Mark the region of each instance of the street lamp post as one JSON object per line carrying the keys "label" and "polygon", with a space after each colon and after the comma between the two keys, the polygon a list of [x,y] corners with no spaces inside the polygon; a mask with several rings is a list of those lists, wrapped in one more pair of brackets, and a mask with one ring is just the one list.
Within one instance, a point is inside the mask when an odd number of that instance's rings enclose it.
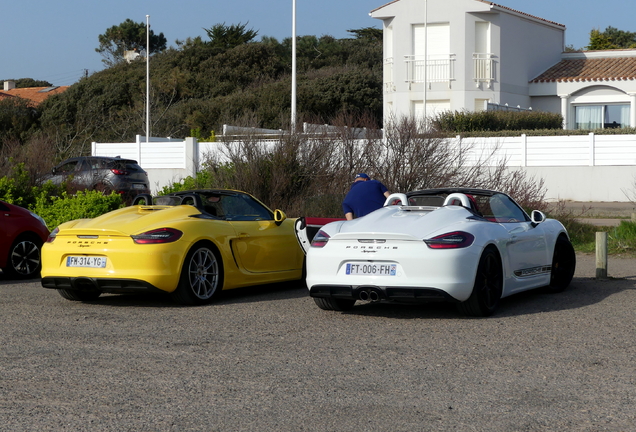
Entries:
{"label": "street lamp post", "polygon": [[146,15],[146,21],[147,26],[146,31],[147,40],[146,41],[147,45],[146,52],[146,142],[148,145],[151,134],[150,111],[150,72],[149,67],[150,45],[150,33],[149,16],[151,15]]}
{"label": "street lamp post", "polygon": [[296,0],[292,0],[292,78],[291,101],[291,130],[294,134],[296,130],[296,89],[297,85],[296,80]]}

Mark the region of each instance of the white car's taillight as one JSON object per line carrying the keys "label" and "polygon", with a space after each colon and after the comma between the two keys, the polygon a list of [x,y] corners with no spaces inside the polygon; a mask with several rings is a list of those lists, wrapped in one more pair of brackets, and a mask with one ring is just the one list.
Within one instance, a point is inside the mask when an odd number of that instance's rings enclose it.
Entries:
{"label": "white car's taillight", "polygon": [[429,239],[424,240],[428,247],[434,249],[449,249],[464,248],[470,246],[474,241],[474,236],[469,233],[460,231],[446,233]]}
{"label": "white car's taillight", "polygon": [[157,244],[168,243],[176,241],[182,237],[183,233],[177,229],[169,228],[160,228],[135,235],[131,235],[131,237],[135,243],[140,244]]}
{"label": "white car's taillight", "polygon": [[330,236],[328,234],[321,230],[319,230],[312,240],[311,245],[311,247],[314,247],[321,248],[325,246],[329,240]]}

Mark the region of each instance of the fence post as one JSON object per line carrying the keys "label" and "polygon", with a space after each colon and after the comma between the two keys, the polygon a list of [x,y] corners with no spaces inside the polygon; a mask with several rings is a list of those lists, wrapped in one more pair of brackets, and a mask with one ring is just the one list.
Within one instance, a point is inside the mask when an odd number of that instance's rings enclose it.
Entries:
{"label": "fence post", "polygon": [[527,146],[528,148],[527,141],[527,135],[525,134],[521,134],[521,166],[523,167],[527,167]]}
{"label": "fence post", "polygon": [[595,166],[596,164],[596,150],[595,135],[592,131],[589,134],[589,166]]}
{"label": "fence post", "polygon": [[607,267],[608,267],[607,240],[608,236],[607,232],[596,232],[596,278],[602,279],[607,278],[608,274]]}

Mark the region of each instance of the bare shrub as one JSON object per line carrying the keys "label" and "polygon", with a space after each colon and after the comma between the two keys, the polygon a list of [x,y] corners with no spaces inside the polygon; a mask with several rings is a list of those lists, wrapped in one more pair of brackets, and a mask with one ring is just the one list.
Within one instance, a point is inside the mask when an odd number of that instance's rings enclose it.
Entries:
{"label": "bare shrub", "polygon": [[462,171],[462,157],[461,153],[450,147],[444,139],[431,132],[421,132],[426,130],[425,123],[405,116],[398,119],[391,119],[386,126],[384,140],[377,140],[374,144],[374,158],[368,161],[377,175],[391,191],[402,192],[413,190],[446,186],[458,186],[455,181]]}
{"label": "bare shrub", "polygon": [[546,209],[544,198],[546,192],[543,179],[537,179],[533,176],[528,177],[524,171],[508,168],[508,158],[498,156],[499,146],[478,149],[472,144],[462,141],[456,142],[447,139],[427,128],[423,121],[405,117],[389,120],[385,133],[385,139],[376,143],[378,157],[375,162],[375,169],[385,184],[390,190],[402,192],[420,189],[447,187],[471,187],[496,190],[510,194],[524,207],[535,209]]}
{"label": "bare shrub", "polygon": [[622,192],[631,203],[636,204],[636,175],[634,175],[631,186],[631,189],[622,189]]}
{"label": "bare shrub", "polygon": [[29,183],[29,187],[37,185],[41,183],[43,177],[51,172],[52,167],[55,166],[55,147],[52,141],[45,135],[38,134],[31,137],[24,145],[16,140],[5,140],[0,148],[0,177],[11,176],[15,166],[21,163],[28,167]]}
{"label": "bare shrub", "polygon": [[237,139],[229,139],[220,143],[220,154],[216,159],[207,159],[206,164],[211,173],[212,186],[242,190],[251,193],[271,207],[284,209],[288,212],[299,212],[307,190],[311,188],[312,175],[308,170],[313,166],[306,162],[314,159],[318,161],[323,159],[305,153],[312,151],[312,147],[306,148],[307,139],[302,135],[285,133],[275,140],[262,140],[257,135],[249,134]]}
{"label": "bare shrub", "polygon": [[[341,202],[348,191],[356,173],[364,172],[384,183],[391,192],[406,192],[419,189],[445,187],[471,187],[497,190],[508,193],[527,209],[545,210],[548,205],[544,202],[545,190],[543,180],[528,176],[521,169],[509,169],[505,158],[497,157],[497,147],[478,151],[467,143],[450,141],[432,132],[423,132],[424,124],[410,118],[402,118],[388,122],[383,135],[373,128],[368,128],[363,138],[359,138],[359,130],[346,126],[354,121],[346,115],[342,115],[334,119],[333,126],[328,129],[317,126],[306,134],[283,133],[275,140],[265,140],[254,134],[221,142],[222,153],[207,160],[214,187],[234,188],[250,192],[270,206],[283,209],[290,215],[304,215],[342,217]],[[358,118],[356,124],[363,124],[363,119]]]}

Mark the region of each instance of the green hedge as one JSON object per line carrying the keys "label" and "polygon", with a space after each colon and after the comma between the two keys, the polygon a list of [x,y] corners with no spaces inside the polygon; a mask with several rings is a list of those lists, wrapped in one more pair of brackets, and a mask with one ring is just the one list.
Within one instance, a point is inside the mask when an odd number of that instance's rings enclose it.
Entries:
{"label": "green hedge", "polygon": [[79,191],[74,195],[70,195],[64,192],[59,196],[50,197],[43,193],[36,200],[36,204],[29,209],[43,218],[51,230],[61,224],[71,220],[87,218],[93,218],[122,207],[123,203],[121,196],[113,192],[109,195],[105,195],[101,192],[97,191]]}
{"label": "green hedge", "polygon": [[481,111],[477,112],[459,111],[447,111],[437,116],[433,121],[433,127],[440,132],[445,133],[484,132],[533,130],[542,129],[562,129],[563,119],[560,114],[541,112],[524,111],[520,112],[510,111]]}

